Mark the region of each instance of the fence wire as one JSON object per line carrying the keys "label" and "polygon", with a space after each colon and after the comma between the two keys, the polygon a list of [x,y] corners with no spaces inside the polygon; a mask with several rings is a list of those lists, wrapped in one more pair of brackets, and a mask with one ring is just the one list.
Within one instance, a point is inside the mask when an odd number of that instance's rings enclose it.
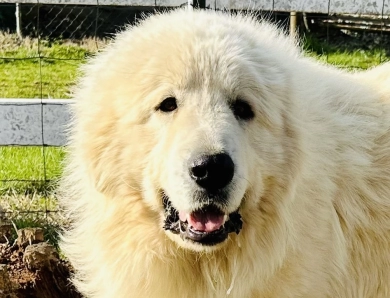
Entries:
{"label": "fence wire", "polygon": [[[77,68],[91,55],[103,47],[114,34],[128,24],[134,23],[144,15],[167,9],[166,7],[151,7],[39,4],[25,4],[5,3],[0,3],[0,78],[0,98],[39,98],[41,102],[40,116],[43,120],[43,99],[52,98],[69,98],[71,87],[77,76]],[[336,64],[340,67],[357,68],[367,68],[390,59],[390,16],[383,13],[374,16],[362,15],[340,15],[330,14],[330,0],[327,14],[298,13],[298,34],[305,37],[304,48],[313,54],[330,63]],[[61,172],[61,161],[64,155],[63,148],[49,147],[45,145],[42,121],[42,145],[37,147],[24,146],[0,146],[0,221],[2,213],[41,214],[48,218],[58,210],[53,190],[56,180]],[[287,30],[289,26],[290,14],[287,12],[265,11],[258,14],[278,23]],[[363,56],[371,53],[366,62],[361,56],[359,62],[349,61],[339,61],[334,57],[336,52],[348,52]],[[205,9],[214,9],[212,5]]]}

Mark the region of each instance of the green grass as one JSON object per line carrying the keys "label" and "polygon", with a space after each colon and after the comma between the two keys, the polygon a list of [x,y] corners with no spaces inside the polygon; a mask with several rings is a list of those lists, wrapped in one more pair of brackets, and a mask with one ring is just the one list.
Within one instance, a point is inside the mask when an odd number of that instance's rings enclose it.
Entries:
{"label": "green grass", "polygon": [[7,60],[0,60],[0,76],[2,79],[0,82],[0,97],[7,98],[69,98],[69,89],[76,78],[77,70],[82,62],[77,60],[73,61],[60,61],[44,59],[40,62],[39,59],[31,59],[27,60],[17,60],[13,61]]}
{"label": "green grass", "polygon": [[[56,180],[59,176],[61,172],[61,162],[64,157],[64,149],[53,147],[0,147],[0,220],[13,224],[15,228],[9,240],[11,244],[16,238],[16,230],[28,227],[39,227],[43,229],[45,240],[52,244],[58,249],[59,232],[61,227],[65,226],[68,222],[59,210],[58,203],[53,190],[56,184]],[[24,181],[1,181],[2,180],[14,180],[26,180]],[[1,217],[5,211],[5,219]]]}
{"label": "green grass", "polygon": [[336,66],[341,68],[356,69],[367,69],[378,65],[383,62],[388,61],[388,59],[385,55],[383,50],[377,49],[368,51],[360,50],[356,50],[349,52],[340,52],[342,51],[331,53],[318,55],[312,52],[308,52],[308,55],[316,58],[320,61],[328,63]]}
{"label": "green grass", "polygon": [[77,70],[81,64],[85,62],[85,58],[94,54],[105,42],[105,40],[97,42],[91,39],[86,39],[77,43],[70,41],[50,41],[44,40],[39,42],[37,39],[26,38],[20,41],[14,34],[0,33],[0,97],[11,98],[67,98],[70,96],[69,92],[77,77]]}
{"label": "green grass", "polygon": [[[0,195],[12,192],[23,193],[33,193],[35,192],[44,193],[51,189],[52,184],[45,182],[45,180],[54,180],[61,174],[61,162],[65,154],[63,148],[53,147],[31,147],[0,147]],[[26,181],[3,181],[5,180],[28,180]]]}
{"label": "green grass", "polygon": [[389,53],[385,46],[381,46],[370,41],[364,42],[361,35],[357,40],[349,36],[338,36],[333,39],[331,37],[328,42],[325,38],[319,38],[310,34],[303,37],[302,47],[308,56],[314,57],[320,61],[328,63],[340,68],[355,69],[367,69],[389,60]]}

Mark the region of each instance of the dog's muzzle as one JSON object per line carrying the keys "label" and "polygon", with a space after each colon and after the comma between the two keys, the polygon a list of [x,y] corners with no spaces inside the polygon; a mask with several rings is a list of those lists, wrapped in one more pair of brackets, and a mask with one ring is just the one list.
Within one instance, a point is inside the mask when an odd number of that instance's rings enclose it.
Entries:
{"label": "dog's muzzle", "polygon": [[190,213],[179,212],[173,207],[167,196],[163,193],[163,201],[165,218],[164,223],[164,229],[169,231],[175,234],[179,234],[183,240],[187,240],[204,245],[211,246],[225,241],[230,233],[234,232],[238,234],[242,228],[242,220],[238,210],[227,215],[222,212],[216,205],[206,205],[200,209],[194,211]]}

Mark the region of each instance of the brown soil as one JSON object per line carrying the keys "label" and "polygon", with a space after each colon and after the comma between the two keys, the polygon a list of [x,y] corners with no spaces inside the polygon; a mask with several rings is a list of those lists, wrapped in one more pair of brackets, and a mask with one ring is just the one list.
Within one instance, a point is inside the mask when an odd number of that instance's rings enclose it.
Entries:
{"label": "brown soil", "polygon": [[0,244],[0,265],[2,269],[0,271],[0,297],[19,298],[50,298],[79,298],[83,297],[73,288],[69,281],[69,277],[72,272],[71,266],[66,262],[58,259],[49,261],[48,265],[43,266],[35,270],[29,270],[23,260],[24,248],[17,245]]}

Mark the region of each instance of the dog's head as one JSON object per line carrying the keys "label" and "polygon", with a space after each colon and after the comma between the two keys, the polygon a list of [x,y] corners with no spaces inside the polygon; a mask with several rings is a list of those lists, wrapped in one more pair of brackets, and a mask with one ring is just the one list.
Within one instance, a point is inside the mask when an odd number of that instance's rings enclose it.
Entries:
{"label": "dog's head", "polygon": [[105,53],[97,58],[91,67],[96,74],[94,79],[88,79],[84,84],[96,94],[96,107],[79,106],[83,109],[90,109],[91,117],[95,119],[96,135],[84,136],[86,145],[94,148],[86,158],[91,160],[93,178],[99,190],[115,196],[126,193],[126,189],[139,192],[140,196],[151,212],[160,215],[159,227],[172,239],[182,246],[197,250],[202,250],[220,247],[232,233],[239,233],[245,224],[245,211],[257,206],[270,178],[284,179],[288,171],[285,167],[287,156],[286,141],[291,130],[286,129],[286,109],[288,93],[288,80],[282,63],[291,52],[281,49],[284,41],[268,25],[260,25],[248,18],[231,16],[215,13],[182,11],[155,17],[119,36],[117,40]]}

